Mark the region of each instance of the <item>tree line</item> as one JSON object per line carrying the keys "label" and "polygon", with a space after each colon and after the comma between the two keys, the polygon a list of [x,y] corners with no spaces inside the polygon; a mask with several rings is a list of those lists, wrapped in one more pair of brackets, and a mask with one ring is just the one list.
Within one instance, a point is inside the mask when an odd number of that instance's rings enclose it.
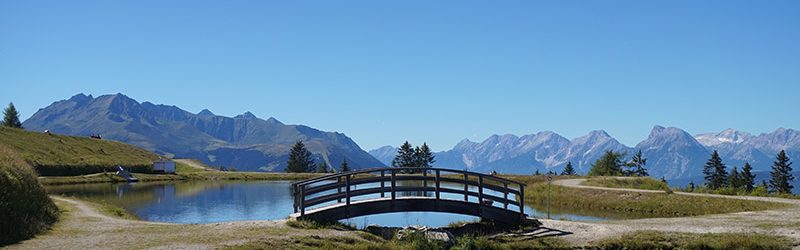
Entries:
{"label": "tree line", "polygon": [[[392,167],[401,168],[431,168],[433,163],[436,161],[435,157],[426,143],[421,146],[414,147],[407,141],[402,144],[392,162]],[[421,172],[418,171],[409,170],[404,172],[408,173]]]}
{"label": "tree line", "polygon": [[[755,181],[756,175],[752,173],[752,167],[747,161],[740,172],[735,165],[729,172],[716,150],[712,152],[710,159],[704,165],[703,171],[706,188],[717,191],[727,189],[735,192],[744,191],[749,193],[759,188],[771,193],[784,194],[791,194],[794,187],[792,184],[795,178],[792,174],[792,163],[786,154],[785,150],[781,150],[777,155],[771,169],[769,182],[763,180],[760,186],[755,186]],[[690,183],[689,189],[694,189],[694,183]]]}
{"label": "tree line", "polygon": [[[593,164],[588,174],[590,176],[637,176],[641,177],[645,176],[649,176],[646,166],[647,159],[643,157],[641,150],[634,154],[630,160],[625,161],[625,153],[610,151],[611,150],[603,152],[605,153]],[[571,167],[571,163],[567,165]]]}
{"label": "tree line", "polygon": [[[329,167],[325,162],[315,163],[313,155],[305,146],[302,140],[298,140],[293,146],[290,151],[285,172],[292,173],[309,173],[313,172],[320,173],[333,173],[337,171],[334,167]],[[343,159],[338,170],[338,172],[346,172],[350,170],[346,159]]]}

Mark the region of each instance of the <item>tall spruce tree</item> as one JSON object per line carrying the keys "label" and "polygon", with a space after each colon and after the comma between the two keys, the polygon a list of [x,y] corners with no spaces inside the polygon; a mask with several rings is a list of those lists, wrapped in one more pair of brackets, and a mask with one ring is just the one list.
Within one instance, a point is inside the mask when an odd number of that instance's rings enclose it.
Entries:
{"label": "tall spruce tree", "polygon": [[624,154],[611,151],[606,151],[593,165],[588,175],[593,176],[618,176],[623,175],[623,162]]}
{"label": "tall spruce tree", "polygon": [[733,188],[731,189],[737,190],[742,189],[743,184],[741,176],[736,166],[734,166],[731,170],[728,179],[728,187]]}
{"label": "tall spruce tree", "polygon": [[302,141],[303,140],[298,140],[292,148],[289,154],[289,158],[287,162],[286,172],[296,173],[311,172],[315,164],[311,152],[307,150]]}
{"label": "tall spruce tree", "polygon": [[346,172],[350,171],[348,164],[346,160],[347,159],[343,159],[343,160],[340,167],[340,172]]}
{"label": "tall spruce tree", "polygon": [[793,185],[791,184],[795,177],[791,173],[792,170],[791,165],[793,165],[783,149],[777,154],[776,160],[773,164],[771,174],[771,178],[769,183],[772,191],[783,194],[786,193],[792,193]]}
{"label": "tall spruce tree", "polygon": [[710,158],[704,166],[703,172],[705,176],[706,184],[710,189],[718,189],[726,186],[728,182],[727,173],[726,168],[719,156],[718,151],[714,150]]}
{"label": "tall spruce tree", "polygon": [[435,161],[435,157],[426,143],[423,143],[423,144],[419,149],[418,151],[414,151],[418,154],[416,156],[418,167],[425,168],[430,168]]}
{"label": "tall spruce tree", "polygon": [[572,161],[568,161],[568,162],[561,174],[562,175],[575,175],[575,171],[573,166],[571,162]]}
{"label": "tall spruce tree", "polygon": [[[417,166],[417,160],[415,156],[416,151],[407,140],[398,150],[398,152],[392,162],[392,166],[398,168],[413,168]],[[414,172],[412,171],[404,171],[407,172]]]}
{"label": "tall spruce tree", "polygon": [[645,167],[647,159],[642,156],[642,152],[640,149],[632,158],[630,163],[626,165],[631,169],[627,171],[627,175],[634,176],[649,176],[649,175]]}
{"label": "tall spruce tree", "polygon": [[12,102],[8,106],[4,111],[4,115],[3,126],[11,127],[16,128],[22,128],[22,124],[19,119],[19,114]]}
{"label": "tall spruce tree", "polygon": [[754,184],[755,178],[756,177],[752,172],[752,167],[747,161],[743,166],[741,175],[742,183],[742,187],[745,191],[750,192],[754,191],[755,186],[755,182]]}

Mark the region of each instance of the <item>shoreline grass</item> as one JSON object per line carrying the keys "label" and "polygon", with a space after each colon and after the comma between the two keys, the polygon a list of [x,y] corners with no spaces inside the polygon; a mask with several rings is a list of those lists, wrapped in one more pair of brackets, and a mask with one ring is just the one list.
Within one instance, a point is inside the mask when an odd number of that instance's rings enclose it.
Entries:
{"label": "shoreline grass", "polygon": [[654,179],[649,177],[590,177],[580,185],[614,188],[640,189],[645,190],[661,190],[665,191],[670,190],[670,187],[665,183],[659,180]]}

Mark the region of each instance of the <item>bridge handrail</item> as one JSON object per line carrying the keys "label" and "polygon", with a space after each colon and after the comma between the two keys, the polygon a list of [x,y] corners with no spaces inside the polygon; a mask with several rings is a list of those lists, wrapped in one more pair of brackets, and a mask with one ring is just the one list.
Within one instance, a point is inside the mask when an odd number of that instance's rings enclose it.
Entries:
{"label": "bridge handrail", "polygon": [[[397,198],[396,192],[417,191],[434,192],[436,200],[440,200],[440,193],[447,193],[464,195],[464,202],[470,203],[468,196],[476,197],[480,206],[486,206],[484,200],[494,200],[503,204],[503,209],[508,210],[508,204],[518,206],[519,214],[524,218],[524,183],[496,176],[462,170],[441,168],[372,168],[327,175],[293,183],[294,203],[294,212],[303,216],[307,207],[333,201],[341,204],[343,199],[345,206],[350,206],[351,198],[366,195],[380,193],[382,198],[388,192],[393,200]],[[425,181],[424,187],[396,187],[398,179],[420,180]],[[368,183],[379,183],[381,187],[355,190],[351,190],[351,186],[367,184]],[[442,182],[460,184],[464,185],[464,191],[439,186]],[[358,178],[356,183],[351,182],[353,176],[380,172],[380,176],[365,178]],[[338,193],[320,196],[309,199],[305,196],[332,190],[336,190]],[[488,189],[503,193],[503,197],[483,194],[484,189]],[[325,185],[308,187],[313,184],[320,183],[325,181],[336,181]],[[492,180],[501,183],[501,186],[488,184],[483,180]],[[463,179],[446,177],[453,174],[462,175]],[[469,186],[477,187],[477,192],[469,191]],[[429,187],[426,181],[433,181],[434,187]],[[515,200],[508,199],[509,193],[514,194]],[[509,184],[517,186],[517,190],[510,188]],[[477,183],[468,177],[477,177]],[[390,187],[385,186],[386,181],[390,181]],[[433,176],[429,176],[429,172],[433,172]],[[443,177],[442,172],[448,173]]]}

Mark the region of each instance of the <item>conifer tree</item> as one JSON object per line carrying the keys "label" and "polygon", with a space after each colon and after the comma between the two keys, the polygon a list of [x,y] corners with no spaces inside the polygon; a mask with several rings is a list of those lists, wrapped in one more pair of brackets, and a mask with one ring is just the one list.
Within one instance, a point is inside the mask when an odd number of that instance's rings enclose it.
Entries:
{"label": "conifer tree", "polygon": [[688,185],[687,191],[690,192],[694,192],[695,186],[694,182],[692,181],[690,181]]}
{"label": "conifer tree", "polygon": [[537,168],[534,173],[535,176],[541,175],[541,174],[538,168]]}
{"label": "conifer tree", "polygon": [[746,162],[743,167],[741,175],[742,187],[745,191],[750,192],[752,192],[755,187],[755,176],[752,172],[752,166],[747,162]]}
{"label": "conifer tree", "polygon": [[328,173],[328,167],[326,163],[324,162],[320,162],[322,163],[318,163],[316,167],[316,172],[319,173]]}
{"label": "conifer tree", "polygon": [[620,153],[616,153],[612,151],[605,151],[602,157],[597,160],[592,166],[592,169],[590,170],[588,175],[593,176],[619,176],[623,174],[623,162],[624,154]]}
{"label": "conifer tree", "polygon": [[417,166],[417,160],[415,156],[416,151],[407,140],[398,150],[398,152],[392,162],[392,167],[403,168],[412,168]]}
{"label": "conifer tree", "polygon": [[575,171],[572,165],[571,161],[569,161],[562,172],[561,175],[575,175]]}
{"label": "conifer tree", "polygon": [[773,164],[771,173],[770,186],[771,190],[780,194],[791,193],[793,188],[792,181],[795,179],[791,172],[792,170],[791,165],[793,165],[783,149],[777,154],[776,160]]}
{"label": "conifer tree", "polygon": [[642,152],[640,149],[632,158],[631,163],[627,164],[631,169],[627,171],[626,175],[633,176],[649,176],[649,175],[645,167],[647,159],[642,157]]}
{"label": "conifer tree", "polygon": [[719,156],[718,151],[714,150],[711,157],[707,162],[704,167],[703,172],[705,176],[706,184],[710,189],[718,189],[726,186],[728,182],[727,173],[726,168]]}
{"label": "conifer tree", "polygon": [[19,119],[19,114],[12,102],[8,106],[4,111],[4,119],[2,125],[4,126],[16,128],[22,128],[22,124]]}
{"label": "conifer tree", "polygon": [[435,161],[435,157],[426,143],[422,143],[424,144],[419,148],[418,154],[416,156],[418,163],[418,167],[425,168],[430,168]]}
{"label": "conifer tree", "polygon": [[292,148],[289,154],[289,158],[287,162],[286,172],[296,173],[311,172],[314,165],[314,161],[312,158],[312,153],[306,149],[302,141],[303,140],[298,140]]}
{"label": "conifer tree", "polygon": [[340,167],[340,172],[346,172],[350,171],[348,164],[346,160],[347,159],[343,159],[343,160]]}
{"label": "conifer tree", "polygon": [[728,187],[729,187],[735,190],[738,190],[742,188],[742,181],[741,176],[736,166],[734,166],[731,170],[728,179]]}

